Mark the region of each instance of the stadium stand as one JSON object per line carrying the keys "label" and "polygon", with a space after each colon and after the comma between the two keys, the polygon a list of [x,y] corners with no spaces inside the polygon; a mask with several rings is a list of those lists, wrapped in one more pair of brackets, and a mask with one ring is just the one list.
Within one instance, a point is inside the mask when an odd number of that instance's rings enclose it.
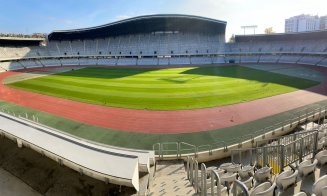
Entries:
{"label": "stadium stand", "polygon": [[[137,58],[120,58],[119,60],[118,58],[117,65],[136,65],[137,63]],[[153,65],[157,64],[155,63],[156,64],[151,64]],[[150,64],[152,63],[151,61]]]}
{"label": "stadium stand", "polygon": [[241,62],[244,63],[257,63],[259,60],[259,56],[255,55],[250,55],[248,56],[242,56],[241,58]]}
{"label": "stadium stand", "polygon": [[6,70],[10,70],[10,66],[11,62],[0,62],[0,66],[2,69],[8,71]]}
{"label": "stadium stand", "polygon": [[96,65],[97,61],[96,63],[96,59],[86,58],[81,58],[77,59],[79,60],[79,65],[87,66],[91,66],[94,65],[92,66]]}
{"label": "stadium stand", "polygon": [[259,62],[266,63],[275,63],[280,59],[280,55],[261,55],[259,61]]}
{"label": "stadium stand", "polygon": [[212,58],[210,57],[191,57],[190,62],[192,64],[212,64]]}
{"label": "stadium stand", "polygon": [[170,59],[170,64],[179,65],[185,65],[190,64],[190,58],[188,57],[175,57]]}
{"label": "stadium stand", "polygon": [[139,60],[138,58],[137,65],[157,65],[157,58],[140,58]]}
{"label": "stadium stand", "polygon": [[42,64],[36,60],[22,60],[24,61],[19,61],[23,66],[25,68],[31,68],[38,67],[42,67]]}
{"label": "stadium stand", "polygon": [[69,59],[60,59],[62,65],[80,65],[79,62],[80,61],[76,58],[71,58]]}
{"label": "stadium stand", "polygon": [[158,61],[158,65],[169,65],[170,63],[170,59],[168,58],[159,58]]}
{"label": "stadium stand", "polygon": [[[78,65],[82,66],[129,65],[193,65],[233,63],[285,63],[327,66],[327,31],[285,34],[236,36],[235,43],[225,43],[225,32],[226,22],[201,17],[181,15],[154,15],[133,18],[97,27],[67,31],[56,31],[49,34],[46,46],[39,46],[39,40],[31,44],[23,43],[19,40],[15,40],[0,47],[0,72],[38,67]],[[92,163],[78,157],[74,153],[64,152],[38,141],[40,129],[52,132],[46,128],[33,125],[23,128],[32,131],[34,137],[30,137],[19,130],[11,127],[23,125],[11,125],[11,123],[27,122],[19,118],[6,116],[0,124],[2,132],[23,145],[37,144],[49,152],[49,156],[61,163],[80,171],[80,167],[75,167],[71,162],[77,161],[90,176],[121,185],[132,186],[139,190],[139,172],[149,173],[151,165],[155,164],[153,151],[135,151],[127,149],[120,149],[91,143],[85,144],[94,150],[77,147],[77,143],[84,143],[80,141],[73,144],[67,140],[57,141],[54,135],[42,135],[47,140],[76,148],[92,156],[101,156],[103,163]],[[274,171],[275,166],[267,164],[261,165],[264,169],[259,172],[254,170],[254,164],[250,165],[237,163],[226,169],[222,167],[214,169],[208,167],[205,175],[197,171],[187,174],[196,191],[202,192],[221,191],[225,193],[235,190],[230,186],[232,182],[244,191],[257,192],[261,194],[269,194],[276,186],[281,190],[290,183],[286,178],[294,179],[294,175],[306,173],[303,169],[309,165],[311,170],[316,167],[313,157],[310,157],[313,161],[296,160],[299,165],[295,167],[295,171],[280,174],[277,184],[266,182],[267,178],[271,180],[270,172],[280,173]],[[327,138],[319,138],[316,149],[321,150],[326,147]],[[96,150],[109,151],[110,156],[105,157]],[[204,155],[200,153],[196,155],[199,162]],[[58,158],[58,154],[68,155],[65,159]],[[263,183],[256,188],[252,181]],[[253,175],[247,177],[244,167]],[[13,122],[7,123],[8,118],[15,118]],[[313,146],[309,146],[310,152],[313,156]],[[122,162],[125,167],[117,169]],[[39,147],[35,147],[36,150],[42,152]],[[193,169],[199,166],[194,163]],[[235,172],[241,177],[236,178]],[[99,167],[103,171],[96,171]],[[68,138],[72,141],[77,138]],[[185,25],[190,23],[195,25]],[[311,144],[315,144],[311,139]],[[319,158],[318,162],[323,162]]]}
{"label": "stadium stand", "polygon": [[60,50],[57,42],[48,42],[46,49],[45,49],[50,56],[60,56]]}
{"label": "stadium stand", "polygon": [[[309,33],[275,34],[271,35],[236,36],[235,43],[229,43],[225,44],[224,35],[225,23],[220,21],[214,21],[214,24],[210,19],[200,18],[188,18],[191,16],[169,15],[158,15],[154,16],[137,17],[121,22],[135,25],[139,20],[145,23],[142,27],[143,31],[135,31],[131,29],[121,30],[119,25],[115,23],[98,27],[90,28],[95,32],[102,34],[108,29],[116,29],[121,32],[112,35],[108,34],[95,37],[91,40],[89,34],[84,29],[69,31],[62,31],[54,32],[49,35],[49,41],[46,47],[36,46],[16,46],[0,47],[0,59],[6,60],[11,59],[18,60],[24,58],[48,58],[61,57],[62,65],[70,65],[75,64],[88,65],[85,58],[92,56],[96,57],[99,65],[168,65],[199,64],[225,63],[231,61],[237,63],[267,63],[271,62],[284,63],[293,63],[317,65],[326,65],[325,57],[327,52],[326,41],[326,31],[313,32]],[[211,27],[205,32],[201,29],[185,29],[176,32],[180,24],[176,22],[177,19],[182,20],[195,20]],[[149,22],[171,17],[171,21],[167,21],[174,27],[175,24],[175,31],[165,26],[159,27],[161,31],[155,30],[146,25]],[[67,60],[67,58],[83,57],[82,63],[75,59]],[[26,67],[35,67],[40,64],[32,65],[29,63]],[[115,58],[107,61],[107,57]],[[214,26],[217,30],[211,30]]]}
{"label": "stadium stand", "polygon": [[43,65],[48,66],[61,66],[61,64],[59,60],[57,59],[40,59],[40,63]]}
{"label": "stadium stand", "polygon": [[[258,35],[240,36],[236,36],[235,43],[230,43],[226,44],[225,51],[227,58],[235,60],[237,63],[239,59],[238,59],[237,55],[240,55],[241,59],[241,62],[249,62],[253,63],[257,62],[262,63],[267,63],[271,62],[280,63],[293,63],[315,65],[321,65],[327,54],[326,46],[327,38],[326,40],[327,31],[319,31],[317,32],[294,33],[288,34]],[[258,62],[257,60],[255,56],[258,56]]]}
{"label": "stadium stand", "polygon": [[117,65],[117,60],[119,59],[113,58],[99,58],[98,61],[97,65]]}
{"label": "stadium stand", "polygon": [[[212,60],[207,57],[209,54],[222,53],[224,49],[225,39],[224,37],[226,22],[205,18],[192,16],[178,15],[155,15],[149,16],[138,17],[98,27],[91,28],[96,36],[88,34],[86,30],[82,29],[74,31],[62,31],[54,32],[49,35],[48,42],[46,47],[25,46],[26,47],[0,47],[0,59],[14,59],[62,57],[64,58],[94,56],[119,57],[130,56],[134,58],[138,57],[138,61],[122,58],[113,64],[124,65],[129,64],[135,65],[182,64],[191,64],[190,56],[194,56],[194,63],[211,64]],[[180,25],[187,22],[192,22],[201,26],[207,26],[206,31],[203,28]],[[121,24],[133,26],[138,25],[137,31],[132,28],[121,29]],[[171,57],[171,63],[168,59],[158,61],[157,57],[164,56]],[[158,27],[153,27],[149,25],[156,21],[160,22]],[[69,64],[73,62],[78,63],[74,60],[70,61],[63,60],[63,65]],[[106,34],[107,30],[112,30],[118,33]],[[74,35],[81,34],[81,38]],[[201,57],[203,57],[203,61],[201,63]],[[101,65],[103,61],[99,60]],[[72,35],[66,36],[67,33]],[[140,21],[143,24],[139,25]],[[181,57],[183,55],[188,57]]]}
{"label": "stadium stand", "polygon": [[316,65],[318,61],[319,62],[325,57],[319,56],[305,56],[300,59],[298,59],[300,60],[296,63],[301,64]]}
{"label": "stadium stand", "polygon": [[[325,141],[327,134],[327,122],[324,117],[318,120],[318,124],[311,122],[302,126],[302,128],[293,134],[272,139],[262,143],[262,141],[254,148],[236,150],[231,152],[231,162],[223,162],[219,164],[210,162],[208,164],[202,163],[200,166],[196,159],[192,157],[188,157],[187,162],[187,178],[194,188],[196,192],[201,195],[218,195],[217,192],[221,192],[221,195],[310,195],[310,193],[322,196],[327,183],[325,174],[324,176],[327,150],[322,149],[327,146]],[[274,148],[278,148],[279,144],[283,148],[285,152],[280,151],[276,152]],[[323,145],[319,148],[315,140],[324,141]],[[299,156],[294,156],[293,152],[297,152]],[[281,165],[273,163],[280,161]],[[281,158],[285,156],[285,159]]]}
{"label": "stadium stand", "polygon": [[322,57],[324,58],[319,62],[318,61],[318,65],[323,66],[327,66],[327,58],[326,57]]}
{"label": "stadium stand", "polygon": [[225,57],[221,56],[216,56],[218,57],[213,57],[213,61],[211,61],[215,64],[222,64],[226,63],[226,61]]}
{"label": "stadium stand", "polygon": [[281,56],[281,57],[278,62],[281,63],[291,63],[295,64],[296,63],[300,60],[301,56],[285,55]]}

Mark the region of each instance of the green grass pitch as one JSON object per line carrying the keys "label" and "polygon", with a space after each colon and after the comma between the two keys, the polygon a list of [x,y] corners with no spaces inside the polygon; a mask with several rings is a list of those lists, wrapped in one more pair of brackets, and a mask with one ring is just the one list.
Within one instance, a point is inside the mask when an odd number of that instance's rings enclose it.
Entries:
{"label": "green grass pitch", "polygon": [[150,68],[86,68],[13,83],[8,85],[12,87],[49,95],[84,102],[94,104],[116,107],[153,110],[172,110],[204,108],[240,103],[303,89],[319,84],[319,82],[254,69],[240,66],[215,66],[211,67],[199,67],[177,68],[158,69]]}

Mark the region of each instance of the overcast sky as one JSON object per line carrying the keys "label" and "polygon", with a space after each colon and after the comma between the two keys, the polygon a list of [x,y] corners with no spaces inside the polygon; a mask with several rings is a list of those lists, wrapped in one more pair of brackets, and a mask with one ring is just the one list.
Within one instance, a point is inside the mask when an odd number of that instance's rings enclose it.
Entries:
{"label": "overcast sky", "polygon": [[[30,34],[35,32],[48,33],[54,30],[59,30],[88,27],[109,23],[118,20],[141,15],[152,14],[184,14],[197,15],[227,21],[227,38],[234,34],[244,34],[240,26],[245,25],[258,25],[257,33],[263,33],[265,28],[272,26],[275,32],[284,32],[284,19],[298,14],[327,15],[327,0],[78,0],[0,0],[1,9],[0,16],[0,32],[7,33],[26,33]],[[249,31],[246,33],[253,33]]]}

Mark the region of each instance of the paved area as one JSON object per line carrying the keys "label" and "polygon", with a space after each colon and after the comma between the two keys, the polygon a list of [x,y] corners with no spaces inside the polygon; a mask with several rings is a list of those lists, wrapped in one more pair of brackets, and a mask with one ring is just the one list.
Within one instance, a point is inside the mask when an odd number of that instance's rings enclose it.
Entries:
{"label": "paved area", "polygon": [[186,173],[183,161],[158,161],[157,164],[156,172],[154,180],[152,187],[150,187],[150,196],[169,196],[173,195],[178,196],[192,195],[196,195],[194,190],[187,179]]}
{"label": "paved area", "polygon": [[136,192],[131,188],[115,186],[117,185],[108,184],[78,173],[66,167],[62,166],[48,158],[28,148],[18,148],[16,144],[10,140],[0,137],[0,196],[27,196],[32,195],[59,196],[73,196],[77,195],[84,196],[100,196],[117,195],[130,196]]}
{"label": "paved area", "polygon": [[5,170],[1,168],[0,169],[0,195],[3,196],[41,196],[41,194],[34,190],[33,189],[18,178]]}

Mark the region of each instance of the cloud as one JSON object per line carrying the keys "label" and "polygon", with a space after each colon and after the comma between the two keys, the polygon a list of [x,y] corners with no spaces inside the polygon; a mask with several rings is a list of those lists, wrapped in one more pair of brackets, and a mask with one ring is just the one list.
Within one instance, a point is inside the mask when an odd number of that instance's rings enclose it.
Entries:
{"label": "cloud", "polygon": [[126,19],[133,17],[134,16],[128,15],[118,15],[114,17],[113,21],[118,21]]}

